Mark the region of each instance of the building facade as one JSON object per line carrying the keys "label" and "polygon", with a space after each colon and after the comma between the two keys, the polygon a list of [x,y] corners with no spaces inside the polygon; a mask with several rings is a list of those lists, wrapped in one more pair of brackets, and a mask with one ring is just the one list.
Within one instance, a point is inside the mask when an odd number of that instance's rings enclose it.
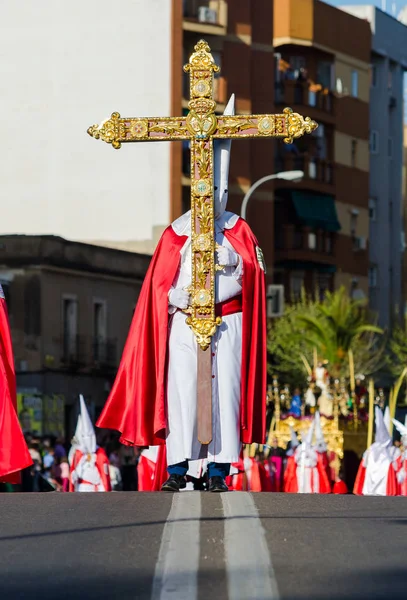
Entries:
{"label": "building facade", "polygon": [[404,87],[404,74],[407,68],[407,27],[395,18],[373,6],[347,6],[343,9],[369,22],[372,33],[370,106],[370,237],[372,241],[369,247],[369,291],[371,307],[379,316],[379,324],[389,328],[396,313],[403,309],[402,288],[402,268],[404,247],[402,213],[402,191]]}
{"label": "building facade", "polygon": [[60,410],[58,429],[51,429],[43,421],[40,433],[54,433],[62,428],[69,436],[74,425],[78,395],[82,392],[92,408],[95,419],[103,406],[112,384],[117,369],[141,286],[150,261],[150,256],[68,241],[55,236],[35,236],[12,235],[0,237],[0,281],[4,290],[9,311],[17,377],[18,393],[26,411],[37,406],[30,418],[40,423],[39,411],[44,409],[44,421],[48,421],[45,406],[51,399],[63,404],[62,417]]}
{"label": "building facade", "polygon": [[369,240],[369,80],[371,35],[368,23],[317,0],[274,0],[274,48],[280,65],[276,79],[276,109],[289,105],[297,112],[308,115],[320,124],[313,136],[306,136],[287,148],[280,147],[276,155],[276,171],[299,169],[304,172],[303,180],[297,183],[277,181],[275,189],[276,225],[275,281],[284,284],[288,298],[297,296],[304,285],[306,289],[323,291],[345,285],[354,297],[367,297],[369,262],[368,256]]}

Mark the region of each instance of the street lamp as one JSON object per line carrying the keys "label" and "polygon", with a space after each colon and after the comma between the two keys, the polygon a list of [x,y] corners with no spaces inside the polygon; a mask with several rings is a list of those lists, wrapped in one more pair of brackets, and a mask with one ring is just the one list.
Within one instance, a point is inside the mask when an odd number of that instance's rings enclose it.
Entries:
{"label": "street lamp", "polygon": [[271,175],[266,176],[260,179],[252,185],[246,194],[243,200],[241,208],[241,217],[245,219],[247,206],[249,200],[254,191],[261,185],[267,181],[275,179],[279,179],[292,181],[296,182],[301,180],[304,176],[304,172],[300,170],[293,170],[291,171],[285,171],[281,172]]}

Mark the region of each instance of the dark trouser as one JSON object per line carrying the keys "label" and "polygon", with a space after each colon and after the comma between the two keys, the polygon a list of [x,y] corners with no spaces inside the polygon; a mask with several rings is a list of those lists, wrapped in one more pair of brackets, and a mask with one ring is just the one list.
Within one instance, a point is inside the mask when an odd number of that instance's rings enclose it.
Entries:
{"label": "dark trouser", "polygon": [[[217,476],[224,478],[229,475],[230,467],[230,463],[222,463],[208,462],[208,474],[209,478]],[[170,475],[175,474],[182,476],[186,476],[188,469],[188,462],[186,459],[185,461],[168,466],[167,470]]]}

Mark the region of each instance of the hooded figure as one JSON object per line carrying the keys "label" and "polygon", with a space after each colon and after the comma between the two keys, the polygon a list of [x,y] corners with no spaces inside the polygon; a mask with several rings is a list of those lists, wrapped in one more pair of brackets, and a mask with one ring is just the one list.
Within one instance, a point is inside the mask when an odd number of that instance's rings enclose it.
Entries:
{"label": "hooded figure", "polygon": [[95,432],[83,396],[80,394],[80,413],[74,438],[74,443],[70,452],[70,486],[69,491],[84,492],[104,492],[111,491],[111,485],[109,471],[109,462],[104,450],[97,446]]}
{"label": "hooded figure", "polygon": [[[194,334],[186,322],[186,309],[191,303],[188,289],[191,284],[191,210],[181,216],[165,230],[154,254],[141,291],[115,383],[98,423],[99,427],[115,429],[121,432],[121,441],[127,445],[153,446],[165,443],[169,477],[162,490],[177,491],[184,487],[189,460],[207,459],[210,491],[228,491],[224,479],[229,473],[231,463],[238,462],[242,443],[264,443],[265,431],[266,365],[266,326],[264,264],[257,241],[246,222],[237,215],[227,211],[230,140],[214,140],[214,203],[216,247],[215,260],[221,268],[216,271],[215,288],[216,314],[222,318],[222,323],[213,337],[210,351],[212,355],[212,442],[202,446],[197,437],[197,344]],[[234,95],[225,109],[225,114],[234,114]]]}
{"label": "hooded figure", "polygon": [[291,493],[331,493],[330,485],[326,470],[322,464],[318,459],[318,453],[312,444],[314,433],[316,423],[314,419],[309,429],[302,442],[296,449],[294,455],[295,473],[293,467],[290,480],[287,475],[287,491]]}
{"label": "hooded figure", "polygon": [[354,494],[359,495],[369,495],[392,496],[397,495],[397,482],[393,458],[394,453],[392,439],[384,421],[383,413],[377,405],[375,408],[375,422],[376,426],[375,439],[374,443],[366,450],[361,461],[355,482],[354,489]]}
{"label": "hooded figure", "polygon": [[297,493],[298,489],[296,478],[296,469],[297,467],[295,459],[295,453],[300,444],[296,433],[290,424],[290,447],[286,454],[287,459],[284,474],[284,491],[290,493]]}
{"label": "hooded figure", "polygon": [[0,482],[15,484],[20,483],[20,471],[33,463],[24,438],[17,414],[16,379],[15,380],[14,359],[8,317],[8,312],[2,287],[0,284]]}
{"label": "hooded figure", "polygon": [[399,420],[393,419],[394,424],[401,436],[401,442],[404,449],[402,453],[397,457],[396,462],[397,466],[396,471],[397,480],[399,488],[398,491],[398,495],[407,496],[407,415],[406,417],[406,424],[403,425]]}

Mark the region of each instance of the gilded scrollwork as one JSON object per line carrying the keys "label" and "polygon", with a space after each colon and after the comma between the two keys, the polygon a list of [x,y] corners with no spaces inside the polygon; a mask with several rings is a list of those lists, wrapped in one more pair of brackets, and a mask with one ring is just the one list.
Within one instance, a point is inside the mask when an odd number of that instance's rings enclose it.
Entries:
{"label": "gilded scrollwork", "polygon": [[211,343],[211,338],[215,333],[217,328],[221,323],[222,321],[220,317],[213,319],[211,318],[207,319],[191,317],[187,317],[186,322],[191,328],[194,332],[198,343],[202,350],[207,350]]}
{"label": "gilded scrollwork", "polygon": [[251,119],[247,118],[246,119],[230,117],[223,117],[222,121],[217,130],[217,133],[222,135],[235,134],[239,133],[239,132],[251,129],[256,129],[256,125]]}
{"label": "gilded scrollwork", "polygon": [[100,139],[112,145],[115,149],[119,149],[121,147],[121,143],[125,138],[125,130],[124,123],[121,121],[119,112],[112,113],[111,118],[104,121],[99,125],[90,126],[87,131],[90,136],[96,139]]}
{"label": "gilded scrollwork", "polygon": [[[213,72],[217,72],[221,69],[216,65],[210,50],[210,48],[206,41],[200,40],[194,47],[195,52],[191,54],[189,61],[184,67],[184,72],[189,72],[193,69],[194,70],[201,70],[205,71],[209,70]],[[202,78],[202,73],[198,75]]]}
{"label": "gilded scrollwork", "polygon": [[287,128],[288,136],[284,140],[284,142],[289,144],[293,143],[293,140],[302,136],[306,133],[309,134],[313,132],[318,126],[316,122],[310,119],[310,117],[304,117],[298,113],[294,113],[291,108],[285,108],[283,112],[284,112],[287,118]]}

